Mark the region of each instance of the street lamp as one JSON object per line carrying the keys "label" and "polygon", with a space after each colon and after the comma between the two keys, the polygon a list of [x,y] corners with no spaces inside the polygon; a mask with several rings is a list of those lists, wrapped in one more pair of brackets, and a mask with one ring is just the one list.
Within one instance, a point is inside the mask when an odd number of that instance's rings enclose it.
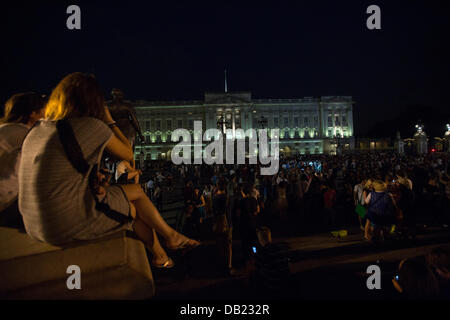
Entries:
{"label": "street lamp", "polygon": [[416,124],[415,126],[417,133],[418,135],[419,133],[419,135],[423,133],[423,129],[424,127],[423,125],[419,123],[420,124]]}

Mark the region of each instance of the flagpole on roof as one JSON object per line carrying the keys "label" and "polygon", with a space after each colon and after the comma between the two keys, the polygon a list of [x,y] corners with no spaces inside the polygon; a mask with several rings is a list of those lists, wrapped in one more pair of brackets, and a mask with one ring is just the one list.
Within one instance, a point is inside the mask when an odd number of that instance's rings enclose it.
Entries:
{"label": "flagpole on roof", "polygon": [[227,82],[227,73],[226,68],[224,72],[225,78],[225,93],[229,92],[228,91]]}

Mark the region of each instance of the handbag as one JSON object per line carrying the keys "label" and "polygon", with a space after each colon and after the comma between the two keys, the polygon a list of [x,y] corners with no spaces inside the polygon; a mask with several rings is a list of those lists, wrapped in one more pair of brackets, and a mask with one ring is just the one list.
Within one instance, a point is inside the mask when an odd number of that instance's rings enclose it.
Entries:
{"label": "handbag", "polygon": [[364,206],[360,204],[357,204],[355,210],[356,213],[362,218],[364,218],[365,217],[367,212],[367,208]]}

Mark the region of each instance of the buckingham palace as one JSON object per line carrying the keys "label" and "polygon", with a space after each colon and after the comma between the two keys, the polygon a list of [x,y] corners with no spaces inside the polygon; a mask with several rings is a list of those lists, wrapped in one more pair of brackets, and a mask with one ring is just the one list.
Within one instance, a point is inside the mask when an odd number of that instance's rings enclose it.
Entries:
{"label": "buckingham palace", "polygon": [[354,149],[353,110],[353,101],[351,96],[324,96],[319,98],[307,97],[299,99],[253,99],[250,92],[227,92],[223,93],[204,93],[204,100],[190,101],[166,101],[160,102],[136,101],[133,105],[142,131],[143,141],[135,147],[135,157],[144,156],[145,160],[170,159],[171,150],[179,142],[171,140],[171,135],[174,130],[180,128],[188,129],[192,134],[194,127],[194,121],[202,121],[204,130],[212,128],[235,129],[267,129],[270,137],[272,129],[279,129],[279,142],[280,154],[286,156],[313,154],[335,154]]}

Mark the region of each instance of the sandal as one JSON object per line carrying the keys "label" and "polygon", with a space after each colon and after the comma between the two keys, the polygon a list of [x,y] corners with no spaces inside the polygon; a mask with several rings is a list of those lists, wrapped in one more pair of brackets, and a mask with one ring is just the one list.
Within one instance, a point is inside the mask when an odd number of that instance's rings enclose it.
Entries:
{"label": "sandal", "polygon": [[175,265],[174,261],[169,257],[168,258],[163,264],[156,265],[158,264],[152,264],[152,266],[159,269],[170,269],[174,267]]}
{"label": "sandal", "polygon": [[[180,250],[184,252],[190,251],[191,250],[199,246],[200,244],[200,242],[194,240],[187,238],[189,239],[187,239],[179,244],[178,246],[172,248],[168,247],[169,250],[176,251]],[[195,241],[195,244],[190,244],[191,241]]]}

